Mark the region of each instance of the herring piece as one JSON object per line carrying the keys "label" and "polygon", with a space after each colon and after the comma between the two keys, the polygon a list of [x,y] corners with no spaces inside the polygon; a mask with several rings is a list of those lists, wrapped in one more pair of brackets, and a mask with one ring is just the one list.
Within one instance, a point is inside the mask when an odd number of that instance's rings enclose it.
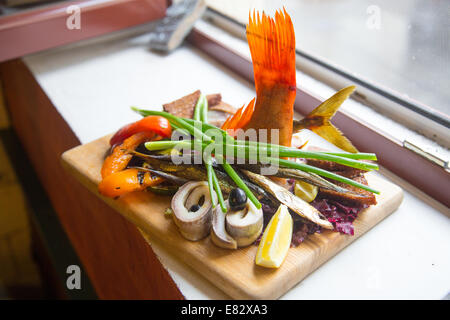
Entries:
{"label": "herring piece", "polygon": [[[216,207],[213,211],[212,223],[211,238],[212,242],[219,247],[227,249],[237,249],[237,244],[236,240],[231,237],[228,233],[225,226],[226,220],[226,214],[221,210],[220,206],[216,206]],[[228,210],[229,208],[228,199],[225,203]]]}
{"label": "herring piece", "polygon": [[257,184],[271,194],[278,200],[300,216],[319,225],[324,228],[329,229],[334,229],[332,224],[316,209],[306,202],[299,198],[289,191],[275,183],[269,179],[264,176],[245,170],[241,170],[250,180]]}
{"label": "herring piece", "polygon": [[[211,227],[212,203],[207,182],[205,181],[193,181],[185,184],[179,189],[172,199],[171,206],[174,214],[173,215],[174,221],[183,237],[192,241],[197,241],[206,237],[210,232]],[[192,208],[196,208],[198,210],[191,211]]]}
{"label": "herring piece", "polygon": [[[283,178],[291,178],[296,180],[300,180],[305,182],[328,190],[332,190],[337,192],[348,193],[352,193],[347,189],[337,185],[329,181],[314,173],[306,172],[297,169],[280,167],[277,171],[273,176]],[[247,170],[255,173],[260,174],[261,170],[265,166],[258,164],[244,164],[242,165],[237,165],[239,168]]]}

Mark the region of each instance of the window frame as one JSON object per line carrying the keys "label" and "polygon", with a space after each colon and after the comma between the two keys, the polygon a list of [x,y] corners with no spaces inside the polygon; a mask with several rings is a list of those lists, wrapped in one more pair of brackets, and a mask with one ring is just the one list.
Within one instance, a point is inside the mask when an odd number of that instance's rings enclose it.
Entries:
{"label": "window frame", "polygon": [[[31,8],[23,11],[0,17],[0,43],[8,44],[0,49],[0,63],[29,54],[90,38],[150,22],[164,17],[167,8],[171,1],[165,0],[76,0],[43,5],[43,7]],[[73,5],[80,7],[81,28],[71,30],[66,27],[67,19],[74,13],[66,10]],[[90,23],[82,23],[86,20]]]}

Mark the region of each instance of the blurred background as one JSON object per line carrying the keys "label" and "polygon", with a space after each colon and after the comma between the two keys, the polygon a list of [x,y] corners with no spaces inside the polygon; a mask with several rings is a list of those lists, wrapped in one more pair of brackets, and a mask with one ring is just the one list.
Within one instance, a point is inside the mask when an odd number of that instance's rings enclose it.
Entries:
{"label": "blurred background", "polygon": [[0,139],[0,299],[21,298],[43,298],[45,295],[42,280],[36,262],[34,261],[31,249],[31,231],[29,211],[30,209],[29,204],[13,165],[7,149],[5,145],[6,132],[10,129],[10,125],[6,115],[6,111],[1,92],[0,93],[0,130],[2,139]]}

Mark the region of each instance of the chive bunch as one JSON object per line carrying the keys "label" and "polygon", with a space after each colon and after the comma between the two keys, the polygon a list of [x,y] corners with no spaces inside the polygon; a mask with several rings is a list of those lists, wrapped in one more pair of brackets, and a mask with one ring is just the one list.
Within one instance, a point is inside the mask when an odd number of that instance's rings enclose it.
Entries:
{"label": "chive bunch", "polygon": [[[214,143],[215,156],[226,172],[238,187],[242,189],[257,208],[261,208],[261,204],[226,159],[230,156],[227,151],[233,151],[233,158],[236,154],[243,155],[247,160],[252,156],[256,156],[256,160],[261,163],[272,163],[284,167],[296,169],[315,174],[338,181],[378,194],[378,191],[367,186],[350,179],[316,167],[283,158],[303,158],[329,161],[355,168],[365,170],[379,170],[379,165],[359,160],[378,160],[374,153],[344,153],[307,151],[289,147],[253,141],[247,141],[234,139],[223,130],[209,124],[207,119],[208,103],[205,96],[201,95],[195,107],[193,119],[189,119],[178,117],[166,112],[160,111],[143,110],[135,107],[131,109],[144,116],[155,115],[166,117],[174,129],[194,137],[194,140],[169,141],[165,140],[161,141],[148,142],[144,145],[149,151],[162,150],[178,147],[191,149],[199,145],[202,149],[202,156],[207,172],[209,191],[213,200],[213,190],[215,191],[222,211],[226,212],[223,195],[221,191],[217,177],[212,164],[211,154],[203,151]],[[217,134],[221,136],[222,143],[214,140]],[[268,155],[261,158],[261,154]]]}

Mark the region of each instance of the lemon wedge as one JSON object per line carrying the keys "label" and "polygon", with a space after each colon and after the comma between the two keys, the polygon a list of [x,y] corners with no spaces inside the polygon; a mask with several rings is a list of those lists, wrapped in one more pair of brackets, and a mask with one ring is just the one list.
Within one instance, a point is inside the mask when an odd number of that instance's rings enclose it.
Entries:
{"label": "lemon wedge", "polygon": [[281,204],[278,209],[269,222],[264,232],[258,248],[255,261],[257,265],[269,268],[277,268],[281,266],[286,256],[291,243],[293,227],[293,220],[286,206]]}
{"label": "lemon wedge", "polygon": [[318,193],[319,188],[318,187],[308,183],[301,181],[297,181],[295,182],[294,191],[295,195],[303,200],[307,202],[312,202],[316,197]]}

